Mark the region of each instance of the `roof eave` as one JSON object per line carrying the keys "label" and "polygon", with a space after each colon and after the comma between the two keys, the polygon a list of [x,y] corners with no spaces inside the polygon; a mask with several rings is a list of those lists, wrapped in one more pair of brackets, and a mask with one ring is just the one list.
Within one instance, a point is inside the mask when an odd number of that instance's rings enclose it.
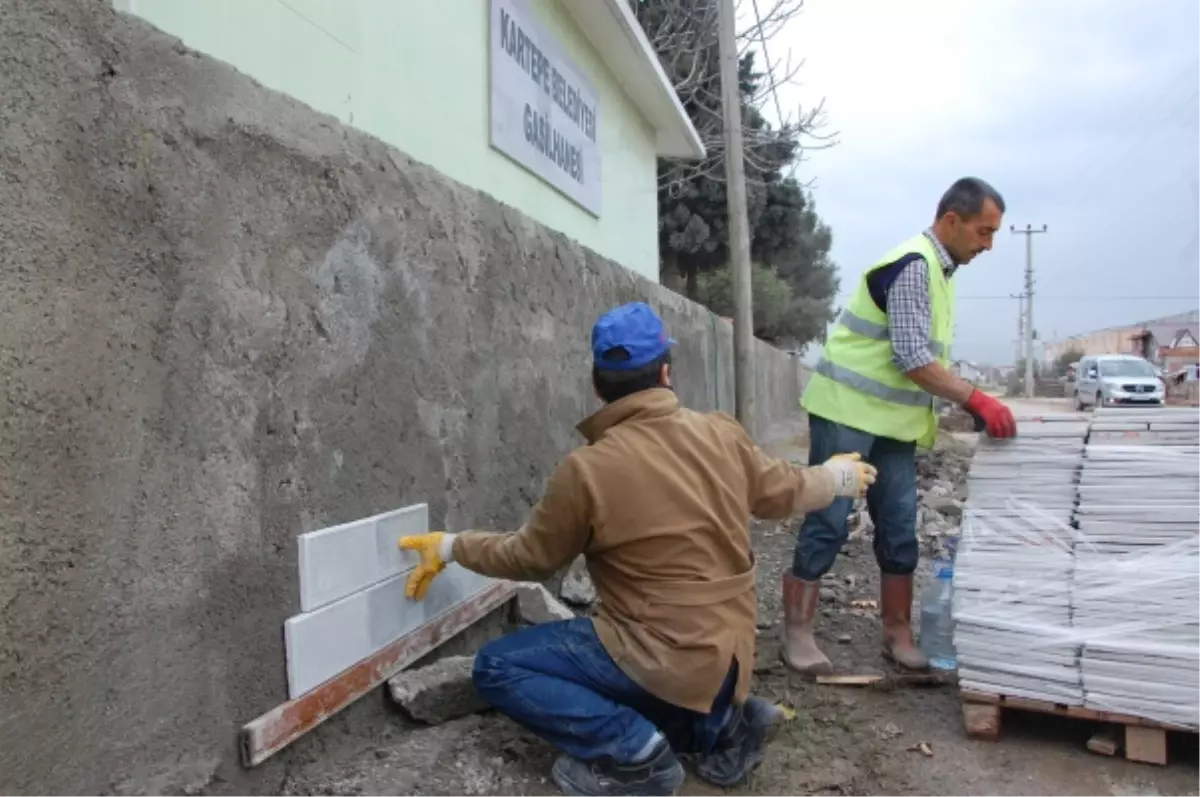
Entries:
{"label": "roof eave", "polygon": [[705,147],[666,75],[655,53],[626,0],[560,0],[585,36],[600,55],[623,89],[645,117],[655,132],[656,155],[667,158],[700,159],[706,155]]}

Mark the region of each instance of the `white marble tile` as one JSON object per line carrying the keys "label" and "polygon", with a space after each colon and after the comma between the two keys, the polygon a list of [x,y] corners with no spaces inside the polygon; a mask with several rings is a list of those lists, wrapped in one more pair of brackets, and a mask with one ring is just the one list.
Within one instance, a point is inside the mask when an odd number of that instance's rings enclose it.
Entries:
{"label": "white marble tile", "polygon": [[401,537],[428,532],[428,509],[426,504],[418,504],[360,520],[303,534],[298,539],[301,612],[309,612],[408,570],[417,564],[418,559],[416,553],[399,550],[397,543]]}
{"label": "white marble tile", "polygon": [[424,600],[418,601],[404,597],[407,573],[394,576],[313,611],[289,618],[285,623],[285,641],[290,699],[298,697],[452,608],[488,586],[493,581],[452,563],[433,582]]}

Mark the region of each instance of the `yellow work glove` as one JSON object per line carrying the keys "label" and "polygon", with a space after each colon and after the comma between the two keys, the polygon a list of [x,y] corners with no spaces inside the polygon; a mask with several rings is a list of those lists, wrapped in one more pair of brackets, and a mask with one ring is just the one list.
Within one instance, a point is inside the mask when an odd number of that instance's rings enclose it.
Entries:
{"label": "yellow work glove", "polygon": [[864,495],[868,487],[876,481],[877,471],[874,466],[862,461],[859,452],[836,454],[820,466],[829,471],[833,478],[835,495],[857,499]]}
{"label": "yellow work glove", "polygon": [[409,576],[406,586],[406,596],[418,600],[423,599],[435,577],[445,569],[447,562],[452,560],[452,535],[440,531],[402,537],[398,543],[399,549],[415,551],[420,555],[420,564]]}

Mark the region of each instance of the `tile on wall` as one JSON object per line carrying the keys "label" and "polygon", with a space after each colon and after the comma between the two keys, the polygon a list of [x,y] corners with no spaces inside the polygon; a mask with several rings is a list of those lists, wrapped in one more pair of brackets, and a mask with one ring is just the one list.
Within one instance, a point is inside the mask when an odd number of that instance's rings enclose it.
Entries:
{"label": "tile on wall", "polygon": [[404,595],[408,573],[397,575],[309,612],[289,618],[285,623],[285,641],[288,675],[289,697],[295,699],[473,596],[491,584],[493,580],[467,570],[456,564],[450,564],[433,582],[423,601],[411,600]]}
{"label": "tile on wall", "polygon": [[386,579],[411,570],[418,562],[418,556],[413,552],[399,550],[397,543],[401,537],[428,532],[428,506],[422,503],[352,522],[304,534],[298,538],[301,612],[310,612]]}

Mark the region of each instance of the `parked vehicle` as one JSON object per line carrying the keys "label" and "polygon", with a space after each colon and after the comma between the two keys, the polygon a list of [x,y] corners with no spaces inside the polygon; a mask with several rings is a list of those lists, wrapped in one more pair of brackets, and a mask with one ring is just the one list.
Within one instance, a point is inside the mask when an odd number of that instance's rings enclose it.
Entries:
{"label": "parked vehicle", "polygon": [[1128,405],[1153,406],[1162,405],[1165,400],[1165,385],[1152,364],[1143,358],[1131,355],[1101,355],[1083,357],[1078,364],[1074,394],[1076,409],[1080,410],[1089,407]]}

